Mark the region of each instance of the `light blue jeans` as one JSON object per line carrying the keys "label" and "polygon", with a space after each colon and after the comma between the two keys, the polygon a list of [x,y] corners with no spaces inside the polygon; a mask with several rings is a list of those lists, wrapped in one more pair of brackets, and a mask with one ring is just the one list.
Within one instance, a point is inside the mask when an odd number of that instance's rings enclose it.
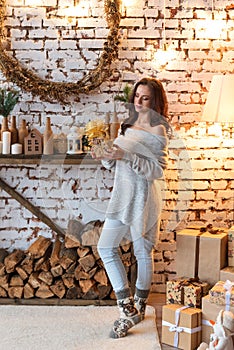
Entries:
{"label": "light blue jeans", "polygon": [[120,256],[118,247],[124,236],[130,231],[133,244],[134,255],[135,255],[137,262],[137,274],[136,287],[141,290],[149,290],[151,286],[153,271],[153,244],[140,235],[139,239],[139,233],[135,235],[138,238],[134,239],[134,232],[131,232],[131,228],[118,220],[106,219],[103,228],[98,244],[98,252],[104,264],[107,273],[115,293],[125,290],[129,288],[129,284],[125,268]]}

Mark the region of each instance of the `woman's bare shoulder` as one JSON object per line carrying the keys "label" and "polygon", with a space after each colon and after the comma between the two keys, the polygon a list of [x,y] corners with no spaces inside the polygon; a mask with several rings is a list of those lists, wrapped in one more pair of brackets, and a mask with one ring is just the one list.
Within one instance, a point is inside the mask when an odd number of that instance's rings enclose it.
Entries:
{"label": "woman's bare shoulder", "polygon": [[152,128],[151,130],[152,134],[163,136],[166,136],[166,127],[165,129],[164,125],[160,124],[161,125],[157,125],[153,127]]}

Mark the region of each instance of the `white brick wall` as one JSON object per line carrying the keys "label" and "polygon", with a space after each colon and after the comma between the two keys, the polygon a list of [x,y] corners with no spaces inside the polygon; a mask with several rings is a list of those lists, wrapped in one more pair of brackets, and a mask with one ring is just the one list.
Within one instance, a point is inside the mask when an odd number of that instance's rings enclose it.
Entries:
{"label": "white brick wall", "polygon": [[[189,224],[205,225],[209,223],[220,226],[229,226],[233,219],[234,163],[233,149],[234,139],[230,137],[230,128],[223,126],[222,137],[215,136],[207,125],[199,122],[210,84],[213,75],[219,73],[232,73],[234,68],[233,16],[232,0],[215,1],[215,18],[223,20],[226,26],[217,38],[214,33],[207,36],[204,27],[211,14],[210,5],[203,1],[193,0],[182,3],[178,0],[166,1],[166,37],[168,44],[173,43],[177,55],[162,66],[153,61],[154,53],[162,45],[163,1],[150,0],[149,2],[132,0],[131,5],[122,6],[119,57],[113,65],[119,79],[108,79],[99,88],[87,95],[79,95],[80,101],[65,105],[56,102],[48,103],[23,92],[20,101],[14,111],[18,121],[24,117],[30,124],[43,132],[46,115],[51,117],[53,131],[56,133],[62,130],[67,133],[72,125],[85,124],[89,119],[104,118],[106,111],[114,112],[114,95],[120,91],[126,83],[132,84],[139,78],[146,75],[152,75],[162,80],[168,95],[170,115],[176,135],[170,142],[169,166],[165,173],[166,179],[165,204],[162,216],[162,231],[155,258],[154,291],[164,291],[166,278],[171,278],[175,271],[176,243],[174,239],[174,230],[182,228]],[[95,68],[108,32],[107,24],[104,15],[103,4],[96,0],[90,5],[86,2],[80,2],[81,7],[77,14],[68,18],[63,15],[72,2],[59,0],[35,1],[7,0],[7,17],[5,22],[8,46],[15,57],[42,76],[57,81],[77,81],[89,70]],[[0,176],[64,228],[70,218],[79,217],[85,222],[103,217],[113,182],[112,174],[99,166],[65,166],[63,170],[55,165],[48,168],[34,165],[14,166],[2,165]],[[0,196],[1,221],[0,226],[0,246],[9,249],[26,247],[40,234],[51,236],[51,231],[29,212],[12,199],[2,190]],[[127,114],[122,104],[117,104],[117,110],[121,119]]]}

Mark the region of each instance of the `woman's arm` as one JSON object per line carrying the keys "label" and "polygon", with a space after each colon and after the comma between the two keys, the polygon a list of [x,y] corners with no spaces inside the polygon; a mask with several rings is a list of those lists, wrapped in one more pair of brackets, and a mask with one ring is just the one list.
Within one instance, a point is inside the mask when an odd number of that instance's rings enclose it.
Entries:
{"label": "woman's arm", "polygon": [[153,181],[153,180],[161,178],[163,175],[163,169],[159,164],[157,160],[153,160],[151,159],[139,157],[138,155],[130,153],[131,152],[125,152],[123,157],[122,160],[130,161],[130,165],[133,170],[136,174],[145,178],[149,181]]}

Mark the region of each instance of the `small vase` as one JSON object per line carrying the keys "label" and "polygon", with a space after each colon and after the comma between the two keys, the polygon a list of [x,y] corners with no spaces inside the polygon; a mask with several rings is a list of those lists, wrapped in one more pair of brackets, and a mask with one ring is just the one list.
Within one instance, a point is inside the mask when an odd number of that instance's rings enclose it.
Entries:
{"label": "small vase", "polygon": [[8,117],[2,117],[2,121],[1,132],[1,141],[2,139],[2,133],[5,131],[9,131],[8,121]]}
{"label": "small vase", "polygon": [[118,119],[117,114],[118,113],[114,112],[112,121],[110,125],[110,137],[112,140],[116,138],[118,135],[118,131],[120,127],[120,124]]}
{"label": "small vase", "polygon": [[11,133],[11,144],[18,143],[18,129],[16,127],[16,118],[17,117],[13,116],[11,118],[11,125],[10,129]]}
{"label": "small vase", "polygon": [[45,130],[43,136],[43,154],[46,155],[50,155],[54,153],[53,150],[53,132],[51,128],[51,124],[50,117],[47,117],[46,119],[46,123]]}
{"label": "small vase", "polygon": [[22,144],[22,151],[24,154],[24,139],[27,135],[28,137],[28,130],[26,124],[26,120],[24,119],[22,119],[19,127],[18,134],[18,143]]}

